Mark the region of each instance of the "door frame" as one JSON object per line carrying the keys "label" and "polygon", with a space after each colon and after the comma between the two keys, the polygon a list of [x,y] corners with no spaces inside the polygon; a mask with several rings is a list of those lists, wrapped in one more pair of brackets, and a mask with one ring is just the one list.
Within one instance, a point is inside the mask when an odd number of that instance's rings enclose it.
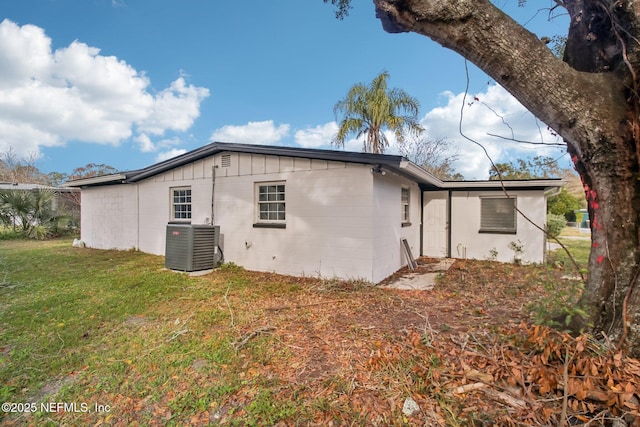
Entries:
{"label": "door frame", "polygon": [[444,247],[442,252],[442,256],[449,258],[451,257],[451,190],[446,190],[426,191],[422,190],[422,216],[420,238],[421,256],[435,256],[433,255],[425,255],[426,237],[427,227],[426,206],[429,200],[444,200],[445,206],[445,216],[444,231],[445,235],[444,240]]}

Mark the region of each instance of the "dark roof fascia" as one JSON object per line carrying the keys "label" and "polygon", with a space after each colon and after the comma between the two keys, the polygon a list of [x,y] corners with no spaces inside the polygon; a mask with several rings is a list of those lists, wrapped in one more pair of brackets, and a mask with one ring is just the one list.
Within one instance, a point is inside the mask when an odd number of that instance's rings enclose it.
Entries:
{"label": "dark roof fascia", "polygon": [[562,187],[566,185],[566,181],[560,178],[551,178],[547,179],[512,180],[501,181],[497,180],[471,181],[443,181],[443,189],[447,189],[453,191],[502,191],[503,189],[510,190],[547,190]]}
{"label": "dark roof fascia", "polygon": [[199,148],[183,154],[136,171],[131,172],[127,172],[126,183],[134,183],[142,180],[162,173],[167,171],[218,153],[220,151],[216,149],[215,143],[211,143]]}
{"label": "dark roof fascia", "polygon": [[367,164],[377,164],[398,170],[404,156],[351,152],[332,150],[311,149],[294,147],[275,146],[214,142],[179,156],[150,166],[134,173],[127,177],[127,182],[134,183],[198,160],[215,155],[222,152],[231,152],[280,156],[323,160],[352,163]]}
{"label": "dark roof fascia", "polygon": [[102,175],[93,177],[77,179],[65,182],[62,186],[68,188],[83,188],[99,186],[113,185],[122,184],[126,183],[127,177],[140,171],[130,171],[130,172],[110,174],[106,175]]}
{"label": "dark roof fascia", "polygon": [[[456,191],[493,191],[502,190],[503,185],[498,181],[441,181],[423,169],[409,161],[405,157],[398,155],[378,154],[307,148],[214,142],[204,146],[170,159],[152,165],[143,169],[73,181],[64,184],[65,187],[85,187],[131,183],[135,183],[162,173],[223,152],[230,152],[279,156],[372,165],[379,165],[420,184],[426,188]],[[510,190],[546,190],[563,186],[565,182],[561,179],[544,179],[542,180],[524,180],[504,181],[504,187]]]}

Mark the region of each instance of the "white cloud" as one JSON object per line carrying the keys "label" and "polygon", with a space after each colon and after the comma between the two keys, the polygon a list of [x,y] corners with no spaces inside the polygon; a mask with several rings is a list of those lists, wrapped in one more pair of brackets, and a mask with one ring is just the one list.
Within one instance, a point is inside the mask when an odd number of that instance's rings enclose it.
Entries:
{"label": "white cloud", "polygon": [[185,78],[181,77],[171,83],[171,87],[162,91],[155,97],[155,101],[151,115],[140,122],[139,128],[143,131],[158,135],[162,135],[166,130],[185,131],[191,127],[194,121],[200,114],[199,108],[200,104],[209,94],[208,89],[185,84]]}
{"label": "white cloud", "polygon": [[183,154],[187,152],[187,150],[174,148],[174,149],[159,153],[156,157],[156,162],[160,162]]}
{"label": "white cloud", "polygon": [[[54,135],[40,131],[37,129],[22,123],[17,122],[13,123],[9,120],[4,120],[0,119],[0,152],[6,152],[10,149],[14,150],[16,154],[27,157],[33,155],[38,157],[40,152],[39,149],[40,146],[49,146],[49,147],[62,145],[62,141]],[[19,144],[14,143],[20,140]]]}
{"label": "white cloud", "polygon": [[336,134],[338,130],[337,122],[333,121],[325,124],[314,127],[296,131],[294,137],[298,146],[309,148],[316,148],[330,146],[333,138]]}
{"label": "white cloud", "polygon": [[279,142],[289,134],[290,124],[283,124],[276,126],[272,120],[265,120],[267,121],[249,122],[245,125],[227,125],[215,130],[210,137],[211,142],[212,141],[253,144],[275,144]]}
{"label": "white cloud", "polygon": [[[468,95],[464,101],[465,105],[462,126],[465,135],[483,145],[489,155],[495,162],[499,162],[538,155],[560,155],[564,150],[551,149],[522,144],[507,140],[511,138],[525,141],[554,143],[560,141],[539,122],[514,98],[499,86],[489,86],[484,92]],[[443,137],[451,142],[451,151],[460,153],[454,168],[468,179],[487,179],[490,166],[490,161],[480,146],[465,139],[459,134],[460,112],[464,95],[447,92],[443,94],[445,105],[433,109],[426,114],[420,122],[426,130],[426,137],[434,139]],[[214,141],[255,144],[280,144],[295,145],[307,148],[340,149],[330,144],[339,127],[335,121],[296,130],[290,138],[290,124],[276,125],[273,120],[249,122],[245,125],[227,125],[215,130],[209,138]],[[359,139],[351,138],[345,142],[343,149],[347,151],[362,152],[364,136]],[[384,133],[389,141],[388,154],[396,154],[400,152],[394,133],[388,131]]]}
{"label": "white cloud", "polygon": [[149,135],[161,136],[167,131],[187,131],[200,113],[200,104],[209,94],[208,89],[187,84],[182,76],[171,83],[170,87],[153,95],[149,90],[150,81],[145,75],[116,57],[100,55],[100,50],[75,40],[67,47],[51,51],[51,40],[40,27],[32,25],[20,26],[6,19],[0,23],[0,150],[12,146],[18,154],[39,154],[40,147],[62,145],[71,140],[83,142],[116,145],[132,137],[142,151],[154,151]]}
{"label": "white cloud", "polygon": [[139,143],[139,148],[141,152],[152,152],[156,150],[156,147],[147,134],[143,133],[134,138],[135,142]]}
{"label": "white cloud", "polygon": [[177,146],[182,145],[182,141],[180,138],[174,137],[172,138],[166,138],[159,141],[156,144],[158,148],[164,148],[173,147]]}
{"label": "white cloud", "polygon": [[[346,140],[343,147],[338,147],[330,143],[338,131],[338,124],[334,121],[321,125],[296,131],[294,136],[296,144],[302,147],[309,148],[318,148],[338,150],[343,149],[344,151],[357,152],[362,152],[365,137],[362,135],[359,139],[353,138]],[[397,151],[395,134],[390,131],[384,131],[389,142],[389,146],[386,153],[396,153]]]}
{"label": "white cloud", "polygon": [[[364,143],[363,139],[357,139],[353,138],[346,141],[345,141],[343,149],[346,151],[355,152],[361,152],[363,151]],[[341,147],[332,147],[335,149],[339,149]]]}
{"label": "white cloud", "polygon": [[32,78],[39,79],[51,65],[50,45],[51,41],[45,35],[41,28],[31,25],[20,27],[8,20],[4,20],[0,25],[0,89],[13,86],[27,82]]}
{"label": "white cloud", "polygon": [[445,137],[459,148],[460,159],[455,165],[456,170],[464,175],[466,179],[487,179],[490,166],[490,161],[480,146],[462,137],[459,131],[462,104],[464,104],[462,123],[462,133],[482,145],[495,162],[507,161],[518,157],[522,158],[538,155],[560,155],[561,151],[557,149],[537,146],[510,141],[511,139],[534,142],[557,143],[561,141],[548,130],[545,124],[540,122],[530,113],[512,96],[498,85],[488,86],[484,93],[468,94],[465,100],[464,93],[454,94],[448,91],[442,95],[446,98],[446,105],[432,109],[420,120],[429,138]]}
{"label": "white cloud", "polygon": [[[143,133],[134,138],[134,140],[138,145],[141,152],[147,153],[151,152],[155,152],[159,150],[182,145],[182,140],[179,138],[168,138],[162,139],[154,143],[147,134]],[[161,157],[165,154],[160,153],[157,157]],[[173,149],[166,153],[168,153],[177,151]],[[183,152],[186,150],[182,150]]]}

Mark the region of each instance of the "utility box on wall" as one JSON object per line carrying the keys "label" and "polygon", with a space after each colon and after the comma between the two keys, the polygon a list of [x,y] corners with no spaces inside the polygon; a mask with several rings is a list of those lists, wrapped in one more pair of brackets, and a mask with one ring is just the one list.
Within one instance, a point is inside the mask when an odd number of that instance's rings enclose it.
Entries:
{"label": "utility box on wall", "polygon": [[166,231],[165,266],[169,269],[189,272],[210,269],[217,267],[216,262],[216,252],[219,245],[220,226],[185,224],[168,224]]}

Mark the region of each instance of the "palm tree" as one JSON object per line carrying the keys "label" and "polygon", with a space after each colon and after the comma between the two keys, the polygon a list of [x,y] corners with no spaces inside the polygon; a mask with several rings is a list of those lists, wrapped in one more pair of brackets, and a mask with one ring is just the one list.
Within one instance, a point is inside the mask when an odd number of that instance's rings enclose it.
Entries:
{"label": "palm tree", "polygon": [[[417,118],[419,107],[418,99],[412,97],[403,90],[395,88],[387,89],[388,72],[384,71],[368,85],[358,83],[351,88],[346,97],[335,104],[334,111],[337,120],[338,112],[343,113],[343,118],[339,125],[338,131],[331,143],[343,147],[347,137],[353,133],[357,134],[356,138],[366,135],[362,152],[383,153],[389,142],[384,132],[385,128],[393,131],[399,143],[403,142],[406,133],[417,135],[423,130],[418,123]],[[399,114],[404,111],[406,115]]]}
{"label": "palm tree", "polygon": [[45,189],[35,189],[33,190],[4,190],[0,191],[0,224],[13,227],[15,232],[19,226],[22,233],[32,238],[41,239],[45,237],[51,232],[57,231],[66,220],[66,216],[62,213],[56,212],[54,205],[55,194],[51,190]]}

